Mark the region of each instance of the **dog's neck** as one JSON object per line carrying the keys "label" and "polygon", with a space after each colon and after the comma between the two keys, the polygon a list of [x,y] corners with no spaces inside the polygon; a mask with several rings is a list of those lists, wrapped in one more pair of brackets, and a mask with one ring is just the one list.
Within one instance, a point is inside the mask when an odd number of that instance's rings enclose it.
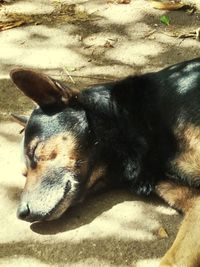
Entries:
{"label": "dog's neck", "polygon": [[[149,83],[143,81],[149,78],[141,75],[140,77],[130,77],[121,81],[95,87],[86,90],[81,93],[79,99],[86,111],[88,122],[90,126],[94,152],[95,157],[103,158],[111,173],[111,177],[117,178],[124,181],[124,180],[133,184],[133,188],[137,188],[136,184],[141,181],[141,176],[143,175],[146,181],[145,165],[144,169],[141,169],[142,164],[141,162],[145,161],[146,155],[149,151],[152,141],[154,138],[155,131],[159,126],[159,122],[154,118],[158,118],[158,113],[155,117],[157,110],[155,106],[152,106],[152,98],[156,96],[156,92],[152,92],[146,85]],[[142,86],[143,82],[145,86]],[[148,180],[151,181],[148,176]]]}

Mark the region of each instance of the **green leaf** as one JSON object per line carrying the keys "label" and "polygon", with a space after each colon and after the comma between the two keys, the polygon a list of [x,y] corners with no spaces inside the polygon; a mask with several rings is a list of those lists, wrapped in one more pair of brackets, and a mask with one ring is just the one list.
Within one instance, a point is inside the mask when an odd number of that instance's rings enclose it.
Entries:
{"label": "green leaf", "polygon": [[164,24],[165,25],[169,26],[170,22],[170,20],[168,16],[164,15],[160,17],[160,22]]}

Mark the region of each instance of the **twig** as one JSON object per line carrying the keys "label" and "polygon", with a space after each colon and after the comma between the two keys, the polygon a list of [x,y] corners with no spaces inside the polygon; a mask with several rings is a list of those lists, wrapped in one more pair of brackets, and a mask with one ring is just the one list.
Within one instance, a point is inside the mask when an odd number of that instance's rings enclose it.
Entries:
{"label": "twig", "polygon": [[145,38],[149,37],[157,31],[156,29],[155,29],[151,31],[144,36],[144,38]]}
{"label": "twig", "polygon": [[196,31],[196,40],[200,41],[200,29],[199,27]]}
{"label": "twig", "polygon": [[181,39],[191,38],[195,38],[198,42],[200,39],[200,28],[197,29],[192,31],[180,33],[176,32],[177,33],[172,32],[172,33],[167,32],[163,32],[163,30],[161,33],[170,37],[176,37],[178,39],[183,38]]}
{"label": "twig", "polygon": [[[101,80],[110,81],[115,81],[116,79],[107,78],[103,78],[99,77],[89,76],[75,75],[69,75],[72,77],[82,78],[89,79]],[[54,74],[50,75],[52,74],[49,75],[53,77],[54,76],[59,76],[61,75]]]}
{"label": "twig", "polygon": [[63,67],[63,71],[67,73],[68,76],[73,84],[76,84],[74,80],[70,74],[67,68],[68,67]]}

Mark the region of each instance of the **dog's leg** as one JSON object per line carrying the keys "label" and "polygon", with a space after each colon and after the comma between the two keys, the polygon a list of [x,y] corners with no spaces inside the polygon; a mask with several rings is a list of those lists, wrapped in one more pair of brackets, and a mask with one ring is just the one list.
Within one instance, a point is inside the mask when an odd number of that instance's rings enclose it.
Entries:
{"label": "dog's leg", "polygon": [[156,188],[156,193],[159,195],[172,206],[176,208],[185,213],[185,217],[180,228],[176,238],[172,246],[165,255],[161,261],[160,267],[200,267],[200,191],[184,186],[176,184],[170,181],[166,181],[160,183]]}

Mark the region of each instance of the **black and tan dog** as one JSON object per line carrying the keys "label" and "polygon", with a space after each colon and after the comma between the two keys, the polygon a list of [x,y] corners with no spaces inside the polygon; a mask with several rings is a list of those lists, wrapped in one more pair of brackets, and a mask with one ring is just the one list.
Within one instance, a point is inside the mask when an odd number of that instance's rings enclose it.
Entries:
{"label": "black and tan dog", "polygon": [[172,206],[186,214],[185,218],[174,243],[161,262],[161,266],[193,267],[200,266],[200,124],[200,58],[172,66],[160,71],[137,76],[133,76],[113,83],[98,85],[80,92],[72,90],[67,87],[43,74],[27,69],[16,69],[11,72],[11,77],[18,88],[39,105],[32,113],[31,117],[25,122],[24,152],[26,165],[26,182],[18,211],[19,218],[29,221],[53,220],[59,217],[71,206],[83,200],[90,191],[102,186],[124,186],[137,193],[149,195],[151,192],[155,192],[163,198]]}

